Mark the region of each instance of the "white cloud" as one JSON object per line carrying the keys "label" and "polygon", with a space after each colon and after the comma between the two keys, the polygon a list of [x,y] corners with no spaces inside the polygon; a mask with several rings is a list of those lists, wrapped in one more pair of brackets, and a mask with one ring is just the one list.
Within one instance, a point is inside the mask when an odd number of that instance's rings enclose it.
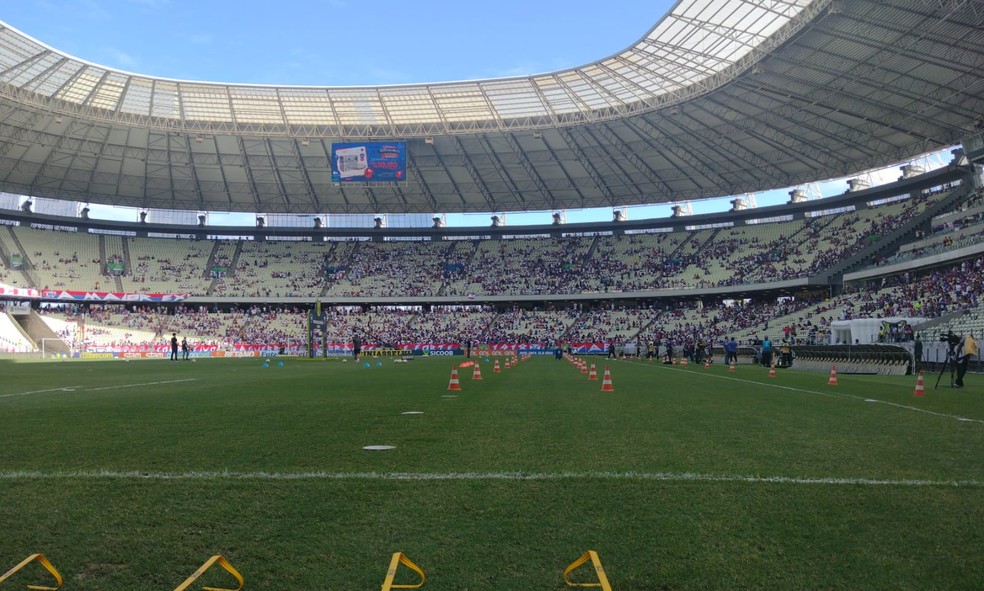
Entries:
{"label": "white cloud", "polygon": [[104,53],[108,56],[110,63],[106,65],[114,65],[121,68],[130,69],[136,66],[140,62],[137,58],[117,48],[110,47],[104,49]]}
{"label": "white cloud", "polygon": [[212,35],[207,33],[196,33],[185,36],[185,41],[190,44],[195,45],[206,45],[211,43],[214,39]]}
{"label": "white cloud", "polygon": [[533,74],[541,73],[548,70],[543,65],[537,62],[525,62],[506,68],[497,70],[491,73],[489,77],[497,78],[504,77],[525,76]]}

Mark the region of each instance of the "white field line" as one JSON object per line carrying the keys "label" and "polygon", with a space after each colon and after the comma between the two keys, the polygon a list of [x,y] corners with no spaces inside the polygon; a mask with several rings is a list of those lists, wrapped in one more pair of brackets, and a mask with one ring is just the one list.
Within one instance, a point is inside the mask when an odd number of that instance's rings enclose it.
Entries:
{"label": "white field line", "polygon": [[68,386],[39,390],[18,393],[4,394],[0,395],[0,398],[18,397],[51,392],[99,391],[113,389],[128,388],[157,385],[178,383],[195,381],[200,378],[189,378],[187,379],[173,380],[131,384],[126,384],[94,388],[84,388],[81,386]]}
{"label": "white field line", "polygon": [[17,397],[50,392],[73,391],[82,387],[78,386],[65,386],[62,387],[40,390],[17,393],[6,394],[0,395],[0,398]]}
{"label": "white field line", "polygon": [[831,391],[820,391],[797,388],[769,382],[761,382],[717,374],[705,373],[706,372],[679,368],[673,368],[673,370],[744,383],[779,389],[787,390],[799,393],[811,394],[829,397],[849,399],[868,403],[873,402],[921,413],[968,422],[984,424],[984,420],[964,417],[937,412],[917,407],[875,399],[868,396],[859,396]]}
{"label": "white field line", "polygon": [[811,477],[723,475],[692,473],[600,472],[458,472],[436,473],[364,472],[326,472],[320,471],[296,473],[209,471],[181,472],[103,471],[52,472],[36,471],[0,471],[0,480],[179,480],[202,481],[237,480],[307,480],[422,481],[478,481],[487,480],[510,481],[549,481],[582,480],[693,482],[714,482],[854,486],[983,488],[984,480],[966,480],[888,479],[847,477]]}
{"label": "white field line", "polygon": [[95,388],[86,388],[85,391],[99,391],[112,389],[129,388],[146,386],[168,384],[180,383],[194,381],[196,381],[200,378],[187,378],[187,379],[159,381],[145,383],[129,384],[125,384]]}

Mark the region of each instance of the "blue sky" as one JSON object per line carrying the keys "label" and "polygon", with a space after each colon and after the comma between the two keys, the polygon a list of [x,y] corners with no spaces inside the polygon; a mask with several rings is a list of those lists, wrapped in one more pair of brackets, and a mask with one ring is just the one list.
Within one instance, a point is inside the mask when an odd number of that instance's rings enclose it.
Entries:
{"label": "blue sky", "polygon": [[[348,86],[429,82],[532,74],[581,65],[622,50],[641,37],[676,3],[671,0],[620,0],[617,4],[579,0],[507,0],[466,2],[446,0],[282,0],[278,2],[251,0],[25,0],[4,3],[0,20],[57,49],[94,63],[148,75],[180,79],[246,83]],[[611,221],[611,209],[567,212],[567,221]],[[629,207],[629,219],[669,216],[671,206]],[[93,206],[92,217],[135,220],[135,211]],[[695,213],[728,210],[730,197],[691,203]],[[549,213],[507,214],[508,224],[544,223],[550,219]],[[788,189],[755,195],[759,207],[787,202]],[[842,194],[845,189],[844,179],[816,186],[822,195]],[[486,225],[480,217],[448,215],[448,225]],[[211,215],[210,223],[240,223],[238,217]],[[899,175],[896,167],[886,173],[893,180]],[[241,216],[245,225],[253,224],[252,216]]]}

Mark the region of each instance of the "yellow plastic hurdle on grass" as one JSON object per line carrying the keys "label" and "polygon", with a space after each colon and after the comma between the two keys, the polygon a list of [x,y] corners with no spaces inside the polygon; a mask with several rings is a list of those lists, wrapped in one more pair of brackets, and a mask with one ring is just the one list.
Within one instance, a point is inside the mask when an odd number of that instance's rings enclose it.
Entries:
{"label": "yellow plastic hurdle on grass", "polygon": [[56,587],[51,587],[36,585],[27,585],[26,587],[33,591],[58,591],[63,583],[62,577],[49,560],[45,558],[42,554],[38,553],[30,556],[4,574],[0,576],[0,584],[32,562],[36,561],[50,573],[56,579]]}
{"label": "yellow plastic hurdle on grass", "polygon": [[235,577],[238,582],[238,587],[235,589],[230,589],[211,587],[202,587],[203,591],[241,591],[244,585],[244,580],[241,574],[221,555],[215,555],[210,558],[196,571],[175,589],[175,591],[184,591],[206,571],[212,566],[217,563],[223,568]]}
{"label": "yellow plastic hurdle on grass", "polygon": [[[612,590],[597,552],[593,550],[589,550],[566,568],[563,574],[563,578],[568,587],[599,587],[604,591],[612,591]],[[568,576],[570,573],[588,561],[592,561],[599,582],[595,583],[575,583],[570,580]]]}
{"label": "yellow plastic hurdle on grass", "polygon": [[[384,581],[382,585],[382,591],[389,591],[393,589],[416,589],[422,587],[426,579],[425,575],[421,568],[414,564],[403,552],[397,552],[392,555],[390,564]],[[413,584],[393,584],[400,562],[421,576],[419,583]]]}

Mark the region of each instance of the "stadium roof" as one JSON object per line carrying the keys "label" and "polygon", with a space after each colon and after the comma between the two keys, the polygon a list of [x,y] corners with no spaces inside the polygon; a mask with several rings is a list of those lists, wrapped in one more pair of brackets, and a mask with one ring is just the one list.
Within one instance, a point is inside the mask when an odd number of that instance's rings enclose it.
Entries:
{"label": "stadium roof", "polygon": [[[0,22],[0,189],[15,193],[139,207],[221,211],[366,213],[549,210],[671,202],[761,191],[854,174],[958,143],[984,112],[984,9],[977,0],[868,0],[681,0],[646,36],[617,54],[574,69],[527,77],[432,84],[371,87],[283,87],[166,80],[114,70],[68,56]],[[331,183],[329,155],[333,141],[407,140],[407,181],[391,184]]]}

